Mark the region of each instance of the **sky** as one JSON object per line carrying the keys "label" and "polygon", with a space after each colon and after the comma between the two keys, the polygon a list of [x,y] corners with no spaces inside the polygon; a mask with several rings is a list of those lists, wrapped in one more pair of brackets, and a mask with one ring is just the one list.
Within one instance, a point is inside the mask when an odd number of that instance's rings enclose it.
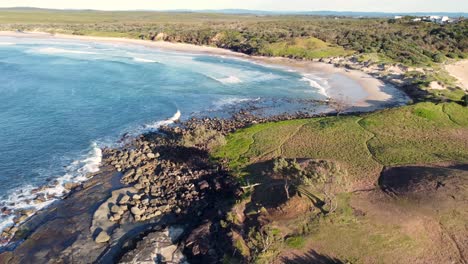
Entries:
{"label": "sky", "polygon": [[110,10],[133,10],[140,9],[161,10],[184,9],[241,9],[262,10],[285,11],[319,11],[323,10],[340,11],[393,12],[468,12],[468,0],[0,0],[0,7],[33,7],[63,9],[87,9]]}

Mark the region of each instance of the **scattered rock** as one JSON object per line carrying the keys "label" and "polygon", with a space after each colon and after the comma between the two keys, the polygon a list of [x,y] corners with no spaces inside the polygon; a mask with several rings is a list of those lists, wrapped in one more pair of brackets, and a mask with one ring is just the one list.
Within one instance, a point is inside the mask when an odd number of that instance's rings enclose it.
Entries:
{"label": "scattered rock", "polygon": [[117,205],[113,205],[110,210],[111,212],[115,214],[120,212],[118,211],[121,211],[121,208],[118,206]]}
{"label": "scattered rock", "polygon": [[135,206],[131,208],[131,213],[136,216],[140,216],[146,211],[143,209],[141,209]]}
{"label": "scattered rock", "polygon": [[135,170],[133,169],[129,170],[123,175],[123,178],[129,178],[134,176],[135,172]]}
{"label": "scattered rock", "polygon": [[130,199],[130,198],[129,196],[125,194],[125,195],[120,198],[119,203],[120,205],[124,205],[127,204]]}
{"label": "scattered rock", "polygon": [[210,187],[208,182],[204,180],[198,183],[199,190],[200,189],[201,190],[209,189],[209,187]]}
{"label": "scattered rock", "polygon": [[136,248],[126,253],[121,259],[120,263],[124,264],[157,263],[184,263],[185,259],[184,255],[182,253],[180,248],[172,242],[167,229],[164,230],[150,233],[139,242],[137,244]]}
{"label": "scattered rock", "polygon": [[64,188],[68,191],[69,191],[79,186],[80,184],[81,183],[77,183],[69,182],[64,184]]}
{"label": "scattered rock", "polygon": [[109,241],[110,240],[110,236],[105,231],[101,231],[95,239],[96,243],[104,243]]}

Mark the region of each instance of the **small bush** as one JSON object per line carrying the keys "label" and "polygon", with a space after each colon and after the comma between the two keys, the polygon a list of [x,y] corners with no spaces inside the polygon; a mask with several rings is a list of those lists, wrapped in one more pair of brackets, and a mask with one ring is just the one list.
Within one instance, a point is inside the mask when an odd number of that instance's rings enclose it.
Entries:
{"label": "small bush", "polygon": [[212,149],[219,146],[226,144],[225,137],[219,131],[208,129],[204,126],[199,126],[194,129],[188,133],[182,136],[182,145],[186,147],[200,147],[206,149]]}
{"label": "small bush", "polygon": [[444,55],[440,53],[437,53],[432,56],[432,60],[437,63],[440,63],[444,61]]}
{"label": "small bush", "polygon": [[285,242],[288,247],[296,249],[300,249],[304,247],[305,243],[305,239],[301,236],[293,236],[286,239]]}
{"label": "small bush", "polygon": [[234,246],[237,252],[243,257],[247,259],[250,257],[250,252],[248,247],[245,243],[245,241],[241,238],[243,237],[239,237],[235,240],[234,245]]}

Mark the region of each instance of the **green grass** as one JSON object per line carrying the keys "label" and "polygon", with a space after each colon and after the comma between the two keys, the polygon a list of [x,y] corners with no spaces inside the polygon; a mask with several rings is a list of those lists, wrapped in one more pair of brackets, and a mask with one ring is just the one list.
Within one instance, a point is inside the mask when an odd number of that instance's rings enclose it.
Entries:
{"label": "green grass", "polygon": [[230,166],[241,176],[248,175],[247,167],[255,162],[264,161],[281,156],[289,158],[309,158],[334,160],[349,172],[349,181],[358,185],[375,183],[377,177],[383,166],[449,161],[468,162],[468,108],[453,103],[449,103],[436,105],[432,103],[421,103],[415,105],[381,111],[361,116],[330,117],[288,121],[255,125],[238,131],[228,136],[226,145],[214,151],[213,156],[217,158],[227,158]]}
{"label": "green grass", "polygon": [[336,45],[332,45],[325,42],[316,38],[311,37],[309,38],[296,38],[292,40],[288,41],[283,41],[269,44],[262,49],[261,53],[271,56],[276,56],[294,58],[303,58],[310,59],[332,57],[346,56],[355,53],[352,51],[346,50],[342,47]]}
{"label": "green grass", "polygon": [[[279,155],[280,145],[276,143],[284,139],[288,138],[293,131],[309,121],[303,120],[294,120],[286,122],[288,123],[282,122],[261,124],[247,128],[239,130],[235,133],[228,135],[227,140],[227,144],[217,150],[213,155],[216,158],[227,158],[230,163],[230,168],[236,171],[237,169],[242,167],[246,164],[251,163],[254,159],[264,155],[271,154],[271,156]],[[255,147],[250,146],[255,144]]]}
{"label": "green grass", "polygon": [[[444,104],[421,103],[417,105],[400,109],[385,110],[378,114],[373,114],[367,117],[361,123],[366,130],[377,135],[369,141],[369,148],[376,159],[382,164],[386,166],[403,164],[424,163],[430,163],[444,161],[455,161],[464,162],[468,161],[468,144],[466,140],[466,136],[468,132],[467,125],[463,126],[452,121],[449,117],[443,110]],[[457,117],[463,116],[468,119],[468,109],[455,104],[446,104],[452,111],[456,109],[458,113]]]}
{"label": "green grass", "polygon": [[48,24],[52,23],[61,24],[84,24],[107,23],[125,23],[129,24],[134,23],[186,23],[190,24],[195,23],[200,23],[206,21],[210,21],[214,22],[219,21],[225,22],[242,20],[247,21],[252,20],[256,21],[260,19],[253,15],[235,15],[207,13],[179,13],[167,12],[145,11],[75,11],[67,10],[63,11],[57,10],[35,9],[2,9],[0,12],[0,24]]}
{"label": "green grass", "polygon": [[459,102],[463,101],[461,100],[465,94],[465,93],[466,92],[461,89],[450,87],[449,88],[442,90],[429,90],[430,94],[431,94],[436,98],[441,98],[450,100],[455,102]]}
{"label": "green grass", "polygon": [[296,249],[302,249],[305,245],[305,241],[304,237],[300,236],[291,236],[293,237],[288,237],[285,241],[286,245],[291,248]]}
{"label": "green grass", "polygon": [[[337,211],[333,214],[315,221],[316,229],[307,237],[323,247],[322,253],[324,253],[336,256],[340,259],[357,260],[357,263],[404,263],[405,256],[417,256],[423,253],[420,239],[416,240],[400,232],[399,227],[389,224],[372,222],[368,217],[355,216],[350,203],[352,196],[349,194],[341,194],[338,198],[339,205]],[[398,260],[399,256],[403,259]]]}
{"label": "green grass", "polygon": [[358,55],[357,58],[359,62],[365,62],[370,61],[376,63],[383,63],[390,64],[395,63],[395,61],[387,57],[383,54],[377,53],[364,53]]}
{"label": "green grass", "polygon": [[337,161],[350,175],[349,181],[355,183],[366,178],[366,174],[373,174],[378,173],[381,169],[381,165],[374,160],[367,148],[366,143],[373,135],[362,128],[358,123],[360,117],[333,117],[313,119],[308,124],[303,126],[300,130],[283,145],[283,156],[291,158],[304,158],[323,159]]}
{"label": "green grass", "polygon": [[454,122],[464,127],[468,127],[467,108],[461,108],[460,105],[456,104],[444,104],[443,106],[443,110],[448,116]]}

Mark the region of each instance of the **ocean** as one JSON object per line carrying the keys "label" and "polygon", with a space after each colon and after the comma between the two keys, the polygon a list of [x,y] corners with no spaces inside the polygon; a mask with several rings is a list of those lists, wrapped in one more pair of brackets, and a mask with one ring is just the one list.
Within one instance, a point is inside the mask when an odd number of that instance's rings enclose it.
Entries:
{"label": "ocean", "polygon": [[[122,134],[135,135],[156,129],[163,124],[169,124],[177,119],[208,115],[221,116],[248,104],[257,104],[264,115],[299,110],[326,111],[325,106],[313,106],[295,103],[295,99],[326,100],[331,76],[323,74],[305,76],[293,71],[256,64],[245,60],[210,55],[183,53],[127,44],[115,44],[73,40],[0,37],[0,207],[5,213],[0,213],[0,231],[13,223],[14,212],[20,209],[41,208],[64,195],[63,183],[85,181],[87,173],[98,171],[101,159],[101,147],[117,145]],[[38,195],[46,197],[45,201],[38,203],[33,200]],[[42,185],[48,188],[36,189]]]}

